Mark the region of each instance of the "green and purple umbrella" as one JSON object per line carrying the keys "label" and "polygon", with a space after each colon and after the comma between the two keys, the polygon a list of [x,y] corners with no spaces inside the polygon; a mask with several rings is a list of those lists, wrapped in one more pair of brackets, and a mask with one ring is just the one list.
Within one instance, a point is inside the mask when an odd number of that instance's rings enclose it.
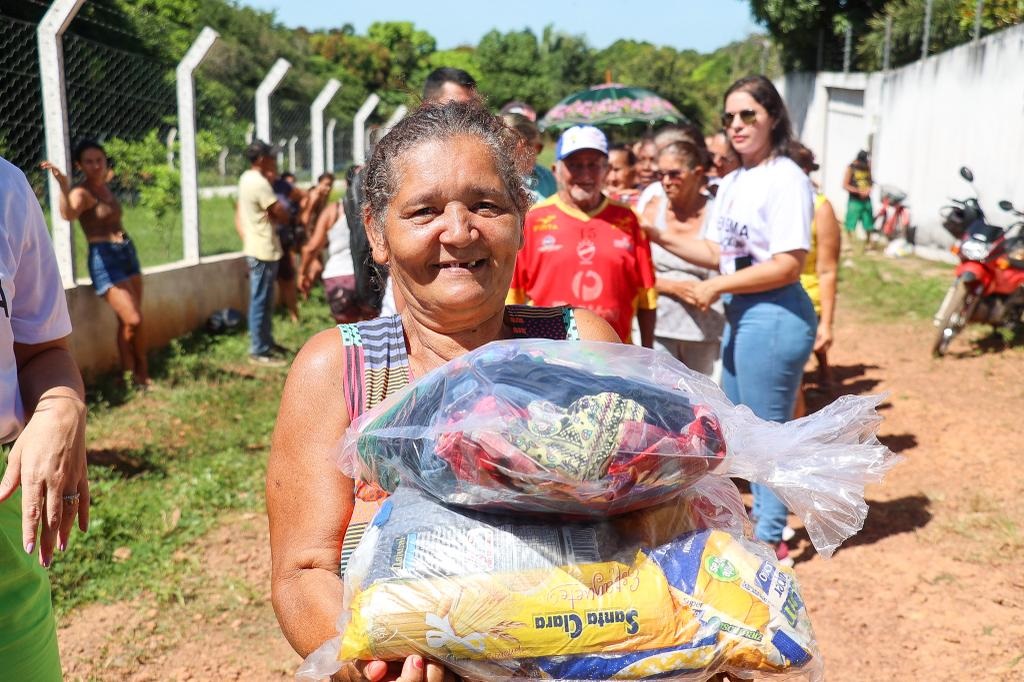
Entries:
{"label": "green and purple umbrella", "polygon": [[613,83],[609,83],[576,93],[564,99],[550,109],[539,122],[541,130],[557,132],[577,124],[588,124],[600,127],[626,125],[638,123],[682,123],[687,121],[686,117],[678,111],[673,104],[650,90]]}

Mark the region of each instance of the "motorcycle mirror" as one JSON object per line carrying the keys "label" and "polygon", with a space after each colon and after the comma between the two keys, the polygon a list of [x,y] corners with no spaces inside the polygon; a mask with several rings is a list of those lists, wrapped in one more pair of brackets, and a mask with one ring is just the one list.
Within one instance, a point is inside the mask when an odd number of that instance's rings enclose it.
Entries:
{"label": "motorcycle mirror", "polygon": [[972,171],[967,167],[965,166],[960,168],[960,176],[969,182],[973,182],[974,178]]}
{"label": "motorcycle mirror", "polygon": [[999,209],[1006,211],[1015,211],[1014,206],[1011,201],[1006,200],[1002,200],[998,202]]}

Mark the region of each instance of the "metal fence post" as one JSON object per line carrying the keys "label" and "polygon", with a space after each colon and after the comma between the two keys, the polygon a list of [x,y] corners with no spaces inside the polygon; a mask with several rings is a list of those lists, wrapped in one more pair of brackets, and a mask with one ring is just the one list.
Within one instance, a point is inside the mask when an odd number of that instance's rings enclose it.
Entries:
{"label": "metal fence post", "polygon": [[174,168],[174,146],[178,133],[178,128],[172,126],[169,130],[165,140],[165,145],[167,149],[166,156],[168,166],[172,171]]}
{"label": "metal fence post", "polygon": [[335,169],[334,160],[334,148],[335,140],[334,135],[337,122],[337,118],[331,118],[328,122],[326,128],[326,171],[333,173]]}
{"label": "metal fence post", "polygon": [[984,4],[984,0],[977,0],[976,6],[973,39],[975,43],[980,40],[982,24],[982,17]]}
{"label": "metal fence post", "polygon": [[365,129],[365,122],[369,117],[380,101],[380,97],[375,93],[371,93],[361,106],[354,117],[353,126],[353,162],[356,164],[364,164],[366,160]]}
{"label": "metal fence post", "polygon": [[383,133],[385,134],[407,115],[409,109],[404,105],[398,105],[383,127]]}
{"label": "metal fence post", "polygon": [[852,37],[852,25],[848,25],[845,30],[843,60],[843,73],[849,73],[850,69],[851,61]]}
{"label": "metal fence post", "polygon": [[816,57],[816,72],[820,72],[823,71],[824,63],[824,29],[819,27]]}
{"label": "metal fence post", "polygon": [[883,51],[883,71],[888,71],[890,67],[891,49],[891,36],[893,19],[891,14],[887,14],[886,18]]}
{"label": "metal fence post", "polygon": [[314,182],[324,171],[324,128],[323,113],[328,104],[341,87],[341,82],[331,77],[314,100],[311,107],[311,174]]}
{"label": "metal fence post", "polygon": [[[62,36],[85,0],[55,0],[46,12],[39,24],[37,31],[47,158],[71,176],[67,106],[64,71]],[[70,222],[61,217],[59,209],[61,194],[60,185],[52,175],[47,172],[53,242],[61,278],[65,287],[74,287],[74,237]]]}
{"label": "metal fence post", "polygon": [[[198,205],[198,177],[196,143],[196,128],[194,72],[207,55],[220,35],[207,25],[200,33],[176,68],[178,119],[180,134],[179,164],[183,242],[183,260],[189,263],[198,263],[200,259],[199,210]],[[223,176],[227,150],[223,149],[219,158],[221,174]]]}
{"label": "metal fence post", "polygon": [[270,69],[263,80],[257,88],[255,97],[256,137],[269,144],[271,140],[270,98],[291,66],[290,62],[280,57]]}
{"label": "metal fence post", "polygon": [[[277,166],[279,174],[284,165],[284,150],[287,144],[287,140],[283,138],[276,144],[277,150]],[[268,144],[272,144],[269,141]]]}
{"label": "metal fence post", "polygon": [[925,13],[923,29],[922,47],[921,54],[921,59],[925,59],[928,55],[930,38],[930,27],[932,16],[933,0],[926,0]]}
{"label": "metal fence post", "polygon": [[289,171],[293,176],[296,175],[297,166],[296,159],[296,144],[298,140],[298,137],[293,135],[288,141],[288,149]]}

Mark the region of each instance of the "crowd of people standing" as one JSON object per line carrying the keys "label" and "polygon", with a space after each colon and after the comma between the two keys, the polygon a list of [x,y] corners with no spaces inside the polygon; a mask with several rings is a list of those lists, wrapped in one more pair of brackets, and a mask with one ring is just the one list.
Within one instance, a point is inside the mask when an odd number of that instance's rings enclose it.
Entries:
{"label": "crowd of people standing", "polygon": [[[445,67],[430,74],[422,106],[379,141],[366,167],[351,169],[343,198],[330,200],[336,178],[327,172],[307,191],[276,167],[276,149],[257,139],[245,150],[250,166],[239,179],[235,221],[250,275],[249,358],[256,365],[284,366],[292,353],[275,342],[271,328],[275,290],[294,321],[299,318],[298,296],[322,281],[337,327],[314,336],[294,358],[282,399],[267,476],[275,608],[288,641],[304,656],[332,635],[343,598],[337,576],[344,548],[353,545],[380,504],[379,491],[360,489],[325,457],[351,421],[435,367],[493,340],[532,337],[639,344],[668,353],[694,370],[717,377],[728,397],[765,419],[783,423],[802,411],[800,389],[805,365],[813,351],[825,376],[835,310],[839,228],[830,204],[813,188],[814,154],[795,140],[785,105],[772,83],[761,75],[740,79],[724,93],[721,128],[707,138],[693,125],[666,126],[636,141],[615,140],[593,125],[574,126],[560,133],[551,170],[536,161],[545,144],[530,106],[511,102],[499,118],[488,112],[469,73]],[[1,436],[29,444],[45,419],[57,418],[70,435],[52,478],[70,484],[26,491],[37,511],[42,499],[58,510],[24,531],[24,549],[31,556],[42,523],[40,562],[48,565],[54,545],[64,548],[74,520],[87,524],[88,490],[82,453],[82,389],[67,351],[68,315],[51,291],[43,302],[27,296],[21,283],[26,267],[42,268],[56,291],[54,263],[34,248],[17,267],[0,273],[3,288],[17,286],[25,309],[46,322],[43,334],[26,331],[31,318],[8,315],[7,356],[16,357],[15,389],[4,394]],[[62,170],[44,163],[61,186],[61,215],[80,221],[89,241],[89,264],[94,286],[118,314],[121,365],[142,388],[149,384],[141,310],[142,288],[138,256],[120,221],[120,206],[108,186],[109,162],[101,145],[89,141],[76,147],[74,158],[85,179],[73,188]],[[786,508],[767,488],[752,486],[754,533],[787,561]],[[403,681],[445,678],[442,666],[413,657],[391,673]],[[351,672],[351,679],[385,679],[389,666],[372,661]],[[61,399],[71,405],[68,414],[30,416],[40,401]],[[0,498],[11,496],[20,479],[9,467]],[[866,180],[851,170],[850,186],[860,193]],[[25,239],[37,243],[42,233],[35,224]],[[44,355],[54,361],[44,371],[36,360]],[[37,588],[46,582],[24,566]]]}

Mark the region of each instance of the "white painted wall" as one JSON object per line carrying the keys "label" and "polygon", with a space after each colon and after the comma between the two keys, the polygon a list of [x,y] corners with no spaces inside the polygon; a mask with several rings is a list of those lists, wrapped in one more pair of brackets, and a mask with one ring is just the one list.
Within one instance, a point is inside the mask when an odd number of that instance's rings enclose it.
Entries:
{"label": "white painted wall", "polygon": [[[144,269],[143,317],[149,348],[164,347],[173,339],[201,327],[213,311],[229,306],[245,312],[248,307],[248,269],[244,257],[238,253],[203,258],[198,264],[184,266],[181,262]],[[81,283],[65,290],[73,327],[71,339],[74,357],[87,380],[117,367],[119,362],[116,345],[116,318],[111,308],[97,295],[91,285]]]}
{"label": "white painted wall", "polygon": [[[896,70],[868,74],[806,73],[789,74],[778,85],[787,102],[797,135],[818,154],[821,163],[823,187],[842,218],[847,199],[834,169],[851,161],[858,148],[871,148],[875,182],[896,185],[908,192],[908,202],[921,244],[948,245],[952,240],[941,227],[939,211],[952,197],[965,197],[970,190],[957,171],[963,164],[973,169],[982,202],[991,222],[1008,225],[1010,217],[996,207],[999,199],[1008,199],[1024,207],[1024,25],[1019,25]],[[850,98],[850,90],[864,93],[858,124],[855,98]]]}

